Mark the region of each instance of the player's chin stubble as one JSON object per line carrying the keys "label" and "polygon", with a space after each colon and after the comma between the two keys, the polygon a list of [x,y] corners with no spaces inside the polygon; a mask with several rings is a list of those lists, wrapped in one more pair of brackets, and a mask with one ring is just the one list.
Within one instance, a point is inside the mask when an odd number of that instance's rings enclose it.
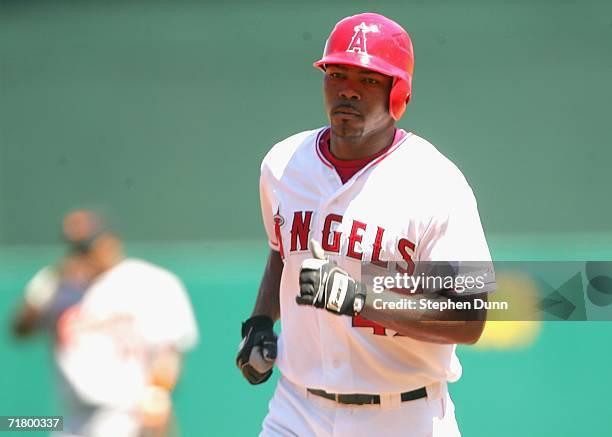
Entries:
{"label": "player's chin stubble", "polygon": [[332,121],[331,124],[331,128],[333,135],[337,137],[347,141],[356,140],[362,137],[363,133],[363,124],[361,123],[357,125],[346,120],[341,120],[336,122]]}

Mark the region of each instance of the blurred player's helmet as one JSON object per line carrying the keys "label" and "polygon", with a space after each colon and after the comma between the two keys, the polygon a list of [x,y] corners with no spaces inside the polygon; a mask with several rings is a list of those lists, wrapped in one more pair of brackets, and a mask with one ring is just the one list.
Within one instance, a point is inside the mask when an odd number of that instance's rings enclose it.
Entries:
{"label": "blurred player's helmet", "polygon": [[414,56],[412,42],[407,32],[397,23],[381,15],[373,13],[364,13],[345,18],[337,23],[327,40],[322,58],[313,65],[324,71],[326,64],[337,64],[358,66],[390,76],[394,78],[390,96],[390,103],[389,112],[396,121],[402,116],[411,95]]}

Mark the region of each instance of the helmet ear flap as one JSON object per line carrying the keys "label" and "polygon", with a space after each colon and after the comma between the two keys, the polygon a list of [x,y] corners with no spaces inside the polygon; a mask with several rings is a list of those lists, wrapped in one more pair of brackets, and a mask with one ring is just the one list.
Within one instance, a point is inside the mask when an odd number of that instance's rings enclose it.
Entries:
{"label": "helmet ear flap", "polygon": [[410,90],[410,83],[400,78],[396,77],[395,76],[390,94],[389,103],[389,112],[393,119],[397,121],[401,118],[411,97]]}

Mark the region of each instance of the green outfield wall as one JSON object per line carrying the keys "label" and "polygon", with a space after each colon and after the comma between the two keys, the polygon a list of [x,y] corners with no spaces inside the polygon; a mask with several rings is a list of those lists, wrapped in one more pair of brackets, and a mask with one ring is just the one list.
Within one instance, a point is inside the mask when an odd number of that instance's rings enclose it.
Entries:
{"label": "green outfield wall", "polygon": [[[257,184],[260,160],[271,145],[294,132],[318,127],[326,122],[322,107],[321,74],[310,65],[321,54],[325,38],[336,21],[346,15],[372,9],[393,17],[407,28],[414,40],[416,60],[413,100],[399,125],[431,141],[462,169],[476,192],[485,229],[490,232],[521,233],[611,230],[612,219],[609,172],[612,156],[609,103],[612,98],[612,3],[605,1],[381,1],[296,2],[146,1],[2,1],[0,8],[0,241],[6,243],[48,243],[56,240],[56,224],[64,211],[77,205],[96,206],[113,214],[127,237],[139,240],[169,240],[257,238],[262,235],[258,209]],[[397,193],[397,198],[410,202],[410,191],[432,181],[414,181],[406,171],[406,191]]]}

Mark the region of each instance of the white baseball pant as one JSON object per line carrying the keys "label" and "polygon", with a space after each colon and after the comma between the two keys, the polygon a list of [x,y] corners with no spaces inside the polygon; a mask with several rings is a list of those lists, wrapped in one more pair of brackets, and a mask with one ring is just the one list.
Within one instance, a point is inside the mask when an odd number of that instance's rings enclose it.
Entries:
{"label": "white baseball pant", "polygon": [[383,435],[387,437],[461,437],[455,418],[453,403],[444,384],[437,384],[434,390],[428,388],[428,397],[411,401],[401,402],[398,394],[381,396],[381,405],[344,405],[307,392],[305,388],[297,385],[281,376],[277,385],[274,395],[269,404],[269,411],[264,420],[260,437],[361,437]]}

